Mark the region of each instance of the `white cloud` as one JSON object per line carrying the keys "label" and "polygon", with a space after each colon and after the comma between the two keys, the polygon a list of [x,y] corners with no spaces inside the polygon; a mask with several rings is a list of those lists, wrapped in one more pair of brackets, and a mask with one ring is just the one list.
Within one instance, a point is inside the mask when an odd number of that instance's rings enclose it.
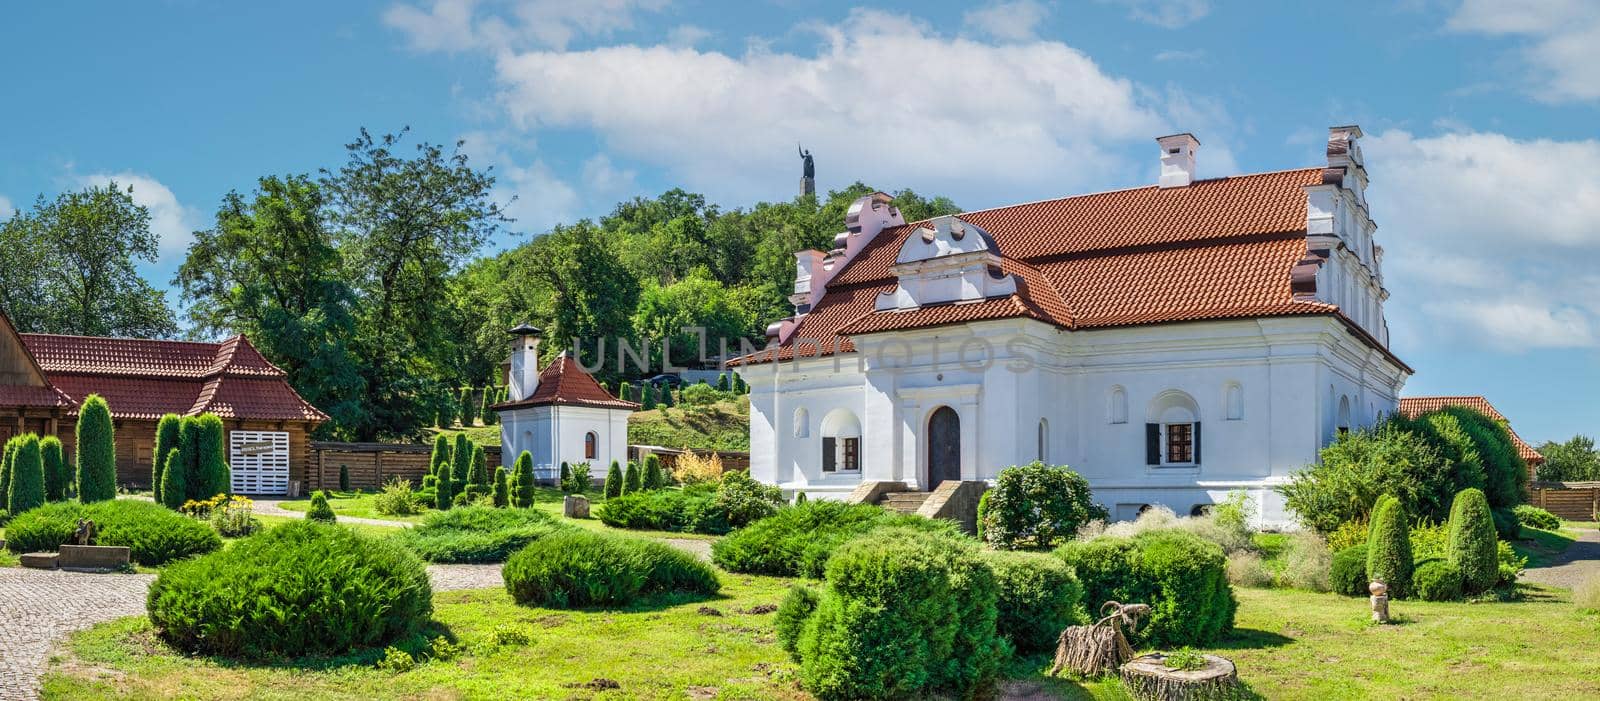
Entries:
{"label": "white cloud", "polygon": [[[477,0],[434,0],[427,8],[403,2],[392,5],[383,13],[383,22],[408,36],[414,48],[425,51],[510,50],[535,46],[562,49],[575,39],[594,36],[603,37],[633,28],[635,13],[642,11],[658,11],[667,5],[665,0],[502,0],[496,3]],[[480,15],[479,8],[489,8]]]}
{"label": "white cloud", "polygon": [[668,34],[667,43],[672,46],[683,48],[692,47],[713,35],[711,31],[692,24],[684,24],[673,28]]}
{"label": "white cloud", "polygon": [[507,215],[516,220],[508,227],[514,231],[532,234],[543,233],[557,223],[570,222],[579,216],[579,194],[573,187],[554,173],[542,160],[535,158],[524,165],[506,148],[507,137],[479,132],[462,135],[464,143],[463,150],[475,167],[492,166],[496,182],[491,193],[492,199],[503,206]]}
{"label": "white cloud", "polygon": [[1105,2],[1122,6],[1127,9],[1130,19],[1170,29],[1175,29],[1197,21],[1207,15],[1211,10],[1209,0],[1099,0]]}
{"label": "white cloud", "polygon": [[587,159],[583,165],[582,178],[585,189],[590,195],[619,195],[633,190],[636,172],[630,169],[618,169],[607,155],[602,153]]}
{"label": "white cloud", "polygon": [[9,199],[3,195],[0,195],[0,218],[8,218],[18,210]]}
{"label": "white cloud", "polygon": [[1063,43],[1042,41],[998,45],[940,34],[908,17],[857,9],[841,24],[812,27],[823,39],[815,54],[783,53],[756,46],[739,55],[664,46],[612,46],[572,52],[538,51],[501,54],[496,69],[502,104],[516,124],[525,128],[585,128],[600,134],[610,153],[668,169],[671,179],[719,198],[788,195],[799,172],[793,145],[800,140],[815,151],[822,187],[839,187],[856,180],[940,191],[955,189],[1008,197],[1064,193],[1075,186],[1104,184],[1106,172],[1141,172],[1117,155],[1129,141],[1145,141],[1167,129],[1158,106],[1130,81],[1109,75],[1085,54]]}
{"label": "white cloud", "polygon": [[1051,8],[1035,0],[995,1],[982,7],[967,11],[963,16],[963,22],[968,28],[1002,41],[1025,41],[1035,39],[1039,25],[1048,17]]}
{"label": "white cloud", "polygon": [[78,177],[80,185],[100,187],[115,182],[121,189],[132,188],[131,200],[149,210],[151,231],[159,237],[159,265],[184,256],[193,237],[193,232],[201,226],[202,216],[198,211],[180,203],[174,193],[166,186],[151,176],[124,171],[119,173],[97,173]]}
{"label": "white cloud", "polygon": [[1527,69],[1527,88],[1536,98],[1552,102],[1600,100],[1600,4],[1589,0],[1465,0],[1447,22],[1446,27],[1454,31],[1526,38],[1527,43],[1519,49],[1519,57]]}
{"label": "white cloud", "polygon": [[1586,261],[1600,241],[1600,176],[1591,165],[1600,161],[1600,141],[1518,140],[1497,133],[1461,132],[1422,137],[1394,129],[1363,141],[1372,183],[1368,194],[1379,226],[1378,241],[1386,247],[1386,281],[1395,293],[1389,315],[1401,318],[1391,328],[1413,327],[1409,335],[1428,343],[1486,343],[1500,349],[1600,347],[1600,299],[1592,293],[1600,281]]}

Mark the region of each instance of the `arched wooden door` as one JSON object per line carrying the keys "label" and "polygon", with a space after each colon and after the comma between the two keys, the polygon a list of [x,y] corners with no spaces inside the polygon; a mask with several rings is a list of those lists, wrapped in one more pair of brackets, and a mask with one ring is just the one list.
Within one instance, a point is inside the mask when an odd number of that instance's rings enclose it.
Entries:
{"label": "arched wooden door", "polygon": [[946,480],[961,480],[960,420],[955,410],[947,406],[935,410],[929,419],[927,434],[928,474],[928,484],[926,488],[930,491]]}

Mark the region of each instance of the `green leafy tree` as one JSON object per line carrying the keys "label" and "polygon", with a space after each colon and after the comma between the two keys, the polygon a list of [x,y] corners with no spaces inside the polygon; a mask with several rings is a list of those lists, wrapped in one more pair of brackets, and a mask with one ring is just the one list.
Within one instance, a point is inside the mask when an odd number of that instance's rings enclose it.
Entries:
{"label": "green leafy tree", "polygon": [[195,418],[196,455],[195,459],[196,471],[193,477],[196,483],[194,493],[202,499],[206,499],[231,492],[231,481],[230,468],[227,462],[227,443],[224,424],[220,418],[213,414],[207,413]]}
{"label": "green leafy tree", "polygon": [[614,460],[611,462],[606,475],[603,487],[603,495],[607,500],[620,496],[623,492],[624,480],[623,473],[618,461]]}
{"label": "green leafy tree", "polygon": [[1394,496],[1385,495],[1378,501],[1373,513],[1368,545],[1367,576],[1374,581],[1380,581],[1387,585],[1390,596],[1407,599],[1412,593],[1411,585],[1414,564],[1412,555],[1409,530],[1409,517],[1403,502]]}
{"label": "green leafy tree", "polygon": [[533,468],[533,459],[530,453],[525,450],[520,453],[514,464],[515,473],[514,478],[513,503],[517,508],[530,508],[533,504],[534,486],[535,478]]}
{"label": "green leafy tree", "polygon": [[161,503],[171,509],[177,510],[183,506],[187,499],[188,487],[187,480],[188,472],[185,468],[182,448],[172,448],[163,461],[165,466],[162,471]]}
{"label": "green leafy tree", "polygon": [[76,475],[78,499],[85,503],[114,499],[116,495],[116,468],[114,427],[110,410],[104,398],[97,394],[89,394],[80,406],[75,438]]}
{"label": "green leafy tree", "polygon": [[172,450],[180,446],[180,433],[182,417],[175,413],[166,413],[158,421],[152,454],[152,490],[157,503],[164,503],[161,492],[163,483],[162,472],[165,467],[165,457]]}
{"label": "green leafy tree", "polygon": [[1488,501],[1479,489],[1467,489],[1457,494],[1452,505],[1449,526],[1448,561],[1461,571],[1465,593],[1474,594],[1486,591],[1497,583],[1499,576],[1496,533]]}
{"label": "green leafy tree", "polygon": [[641,491],[643,487],[642,474],[639,466],[636,461],[629,461],[625,469],[623,494],[632,494]]}
{"label": "green leafy tree", "polygon": [[1589,481],[1600,480],[1600,451],[1596,451],[1594,439],[1583,435],[1576,435],[1564,442],[1546,442],[1536,450],[1545,457],[1545,462],[1537,468],[1537,479],[1547,481]]}
{"label": "green leafy tree", "polygon": [[55,436],[46,436],[40,440],[40,447],[45,479],[45,496],[47,501],[60,501],[69,497],[72,475],[65,462],[62,442]]}
{"label": "green leafy tree", "polygon": [[453,459],[451,479],[457,485],[463,487],[467,483],[473,456],[473,444],[465,434],[456,434],[452,453]]}
{"label": "green leafy tree", "polygon": [[39,438],[34,434],[25,434],[12,456],[11,477],[8,484],[7,501],[7,510],[13,514],[20,514],[43,505],[46,501],[45,496],[45,474]]}
{"label": "green leafy tree", "polygon": [[644,490],[655,490],[663,488],[667,485],[666,475],[658,456],[651,454],[644,458],[642,485]]}
{"label": "green leafy tree", "polygon": [[505,508],[509,506],[511,502],[511,498],[507,470],[503,465],[495,468],[494,476],[493,499],[494,506],[498,508]]}
{"label": "green leafy tree", "polygon": [[1291,476],[1290,483],[1280,488],[1289,507],[1305,525],[1325,534],[1331,533],[1347,522],[1367,520],[1380,496],[1388,494],[1398,497],[1408,512],[1436,521],[1444,521],[1455,486],[1454,466],[1427,440],[1395,423],[1386,423],[1370,429],[1359,429],[1342,434],[1320,452],[1320,461]]}
{"label": "green leafy tree", "polygon": [[113,181],[79,191],[64,193],[49,201],[41,196],[30,210],[20,211],[0,225],[0,304],[19,331],[97,336],[165,337],[175,334],[178,328],[163,293],[138,275],[137,266],[156,263],[159,252],[159,236],[151,230],[149,209],[133,201],[133,189]]}

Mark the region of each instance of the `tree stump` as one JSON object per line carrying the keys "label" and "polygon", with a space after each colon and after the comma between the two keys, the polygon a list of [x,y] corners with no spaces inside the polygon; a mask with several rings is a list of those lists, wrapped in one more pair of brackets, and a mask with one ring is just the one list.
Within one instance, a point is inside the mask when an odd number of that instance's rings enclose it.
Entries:
{"label": "tree stump", "polygon": [[1216,699],[1232,699],[1239,695],[1240,689],[1235,665],[1225,658],[1213,655],[1203,655],[1206,664],[1199,669],[1191,670],[1170,669],[1166,665],[1166,654],[1152,653],[1136,657],[1121,666],[1120,673],[1124,688],[1133,698],[1145,701],[1196,701]]}

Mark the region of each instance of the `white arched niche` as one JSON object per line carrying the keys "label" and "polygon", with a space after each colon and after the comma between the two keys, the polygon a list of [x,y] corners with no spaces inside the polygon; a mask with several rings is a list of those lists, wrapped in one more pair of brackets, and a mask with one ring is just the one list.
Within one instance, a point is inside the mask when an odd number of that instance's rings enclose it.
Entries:
{"label": "white arched niche", "polygon": [[824,416],[820,426],[821,438],[822,471],[826,473],[847,472],[860,472],[860,451],[862,431],[860,421],[852,411],[843,408],[831,411]]}

